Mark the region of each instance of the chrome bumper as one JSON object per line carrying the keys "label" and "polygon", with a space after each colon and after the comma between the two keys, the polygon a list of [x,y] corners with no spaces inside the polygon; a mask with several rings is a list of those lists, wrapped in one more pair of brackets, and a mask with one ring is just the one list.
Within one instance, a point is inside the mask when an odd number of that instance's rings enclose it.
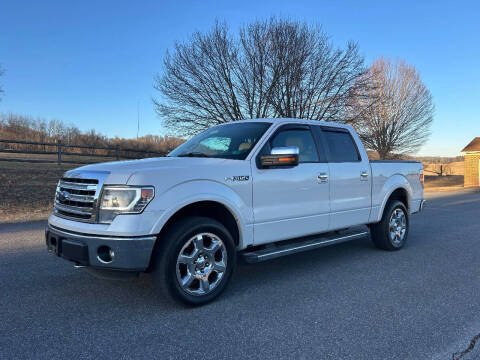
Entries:
{"label": "chrome bumper", "polygon": [[[157,236],[125,237],[101,236],[72,232],[49,225],[46,226],[45,233],[46,244],[48,251],[58,256],[73,262],[77,265],[89,266],[97,268],[136,271],[143,271],[148,267],[153,249]],[[103,256],[106,250],[109,255],[106,262]]]}

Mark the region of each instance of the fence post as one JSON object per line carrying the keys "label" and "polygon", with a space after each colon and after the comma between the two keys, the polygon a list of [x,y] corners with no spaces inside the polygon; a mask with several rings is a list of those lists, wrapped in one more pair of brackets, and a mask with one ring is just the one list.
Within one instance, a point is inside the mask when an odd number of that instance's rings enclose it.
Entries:
{"label": "fence post", "polygon": [[58,165],[61,165],[62,163],[62,157],[61,159],[62,153],[61,141],[59,138],[57,141],[58,160]]}
{"label": "fence post", "polygon": [[119,160],[119,145],[117,144],[115,149],[116,159],[117,160]]}

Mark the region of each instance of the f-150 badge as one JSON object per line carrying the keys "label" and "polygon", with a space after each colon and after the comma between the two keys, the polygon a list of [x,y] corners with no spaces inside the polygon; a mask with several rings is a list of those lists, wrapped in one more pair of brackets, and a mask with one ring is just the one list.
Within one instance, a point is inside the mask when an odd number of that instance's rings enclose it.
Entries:
{"label": "f-150 badge", "polygon": [[247,181],[249,180],[249,176],[234,176],[232,177],[225,177],[225,181],[230,181],[234,182],[241,181]]}

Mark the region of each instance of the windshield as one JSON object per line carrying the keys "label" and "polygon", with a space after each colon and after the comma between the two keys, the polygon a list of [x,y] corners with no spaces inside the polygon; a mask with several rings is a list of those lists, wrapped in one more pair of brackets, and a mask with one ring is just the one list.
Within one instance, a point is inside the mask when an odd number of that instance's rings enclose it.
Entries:
{"label": "windshield", "polygon": [[197,135],[174,150],[167,156],[172,157],[206,157],[221,158],[243,160],[247,157],[251,150],[272,123],[254,122],[245,122],[243,123],[235,123],[213,127]]}

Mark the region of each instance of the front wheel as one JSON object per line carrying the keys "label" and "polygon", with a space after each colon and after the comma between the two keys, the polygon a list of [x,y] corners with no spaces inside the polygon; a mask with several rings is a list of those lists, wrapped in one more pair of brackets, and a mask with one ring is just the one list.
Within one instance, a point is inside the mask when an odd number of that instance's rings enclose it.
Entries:
{"label": "front wheel", "polygon": [[201,217],[190,217],[182,220],[174,224],[159,241],[163,242],[154,256],[153,277],[155,285],[163,292],[167,292],[173,299],[191,305],[202,305],[216,298],[226,287],[236,265],[236,253],[234,241],[228,230],[220,223],[213,219]]}
{"label": "front wheel", "polygon": [[381,221],[378,223],[371,225],[371,234],[372,240],[376,247],[385,250],[395,251],[401,249],[407,240],[409,228],[409,214],[404,204],[399,201],[395,200],[389,202],[386,206]]}

